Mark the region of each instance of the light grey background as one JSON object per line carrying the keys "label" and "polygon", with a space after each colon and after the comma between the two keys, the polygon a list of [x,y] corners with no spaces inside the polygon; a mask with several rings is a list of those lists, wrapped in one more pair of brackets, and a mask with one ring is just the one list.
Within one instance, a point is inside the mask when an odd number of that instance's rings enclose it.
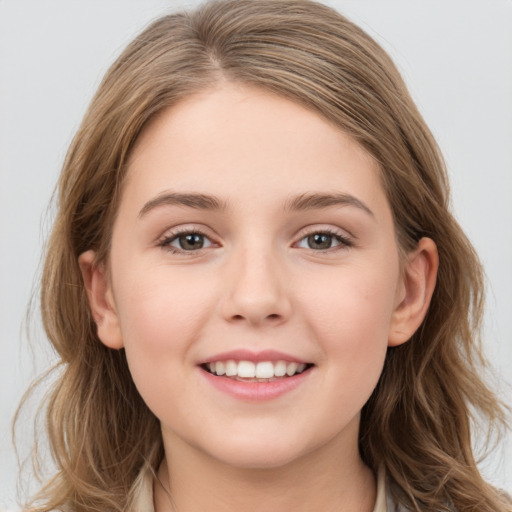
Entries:
{"label": "light grey background", "polygon": [[[35,373],[51,359],[36,317],[33,336],[36,343],[33,355],[23,333],[22,322],[36,277],[41,249],[49,221],[46,210],[67,146],[103,73],[123,47],[147,22],[169,9],[198,2],[146,0],[73,1],[65,0],[0,0],[0,413],[0,507],[14,507],[17,466],[10,442],[10,421],[22,393]],[[423,114],[436,135],[447,160],[453,187],[453,205],[457,216],[482,257],[490,281],[484,346],[493,364],[502,395],[510,404],[512,371],[512,0],[333,0],[329,2],[365,28],[389,50],[400,67]],[[503,488],[512,491],[511,436],[482,468],[488,479]]]}

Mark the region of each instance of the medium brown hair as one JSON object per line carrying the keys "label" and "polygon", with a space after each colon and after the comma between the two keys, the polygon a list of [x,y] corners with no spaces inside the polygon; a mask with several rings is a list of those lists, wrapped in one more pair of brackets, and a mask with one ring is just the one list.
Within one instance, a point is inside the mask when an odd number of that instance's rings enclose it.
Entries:
{"label": "medium brown hair", "polygon": [[126,48],[105,76],[69,149],[58,185],[58,210],[48,246],[42,280],[41,304],[45,330],[60,358],[61,374],[47,401],[47,423],[50,445],[58,470],[34,501],[42,512],[62,508],[75,511],[129,511],[130,491],[144,466],[156,469],[163,456],[159,423],[140,397],[131,379],[124,352],[107,349],[97,337],[78,263],[79,254],[94,248],[98,263],[105,262],[128,159],[137,137],[155,114],[190,95],[225,80],[263,88],[320,113],[363,146],[380,164],[383,185],[392,209],[399,246],[404,253],[413,249],[422,236],[431,237],[437,244],[440,262],[437,285],[426,319],[408,343],[388,349],[384,369],[376,388],[361,414],[360,451],[364,460],[374,471],[384,466],[396,498],[413,510],[510,511],[500,495],[480,477],[472,451],[470,425],[475,415],[489,420],[491,425],[505,424],[502,405],[478,376],[485,363],[478,340],[483,304],[483,272],[476,253],[449,211],[449,190],[444,163],[437,146],[389,56],[366,33],[331,8],[306,0],[232,0],[208,3],[193,12],[167,15],[154,22]]}

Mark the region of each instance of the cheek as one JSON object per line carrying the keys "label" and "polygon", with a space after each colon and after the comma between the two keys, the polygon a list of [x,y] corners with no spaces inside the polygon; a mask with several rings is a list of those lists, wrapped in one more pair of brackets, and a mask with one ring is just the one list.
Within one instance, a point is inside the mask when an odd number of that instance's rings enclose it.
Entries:
{"label": "cheek", "polygon": [[138,276],[125,283],[121,283],[115,288],[118,292],[116,299],[123,337],[126,347],[133,345],[141,346],[142,350],[170,350],[197,336],[204,317],[210,306],[214,301],[208,294],[208,290],[214,289],[214,285],[206,283],[201,276],[190,279],[186,272],[176,272],[174,268],[161,265],[160,267],[138,268],[131,273]]}
{"label": "cheek", "polygon": [[371,379],[376,380],[380,374],[387,348],[388,336],[394,309],[396,286],[398,275],[398,265],[384,269],[374,265],[369,265],[364,268],[345,268],[333,275],[315,281],[316,285],[304,299],[302,308],[308,327],[317,339],[327,364],[333,367],[342,368],[344,373],[352,375],[346,382],[357,382],[359,375],[364,382],[366,374]]}
{"label": "cheek", "polygon": [[394,307],[396,291],[396,278],[388,273],[388,275],[377,272],[361,271],[346,269],[331,276],[327,275],[322,278],[316,277],[314,287],[310,286],[307,294],[302,294],[302,299],[308,303],[307,307],[312,321],[317,317],[319,326],[323,326],[334,334],[339,330],[354,330],[354,332],[381,331],[383,335],[387,334]]}
{"label": "cheek", "polygon": [[184,380],[184,368],[190,367],[191,355],[191,348],[200,337],[205,324],[205,319],[214,303],[211,297],[206,296],[204,283],[200,280],[189,280],[174,273],[167,267],[153,268],[151,270],[141,269],[131,271],[131,275],[140,276],[117,284],[116,288],[116,304],[127,360],[135,383],[149,406],[158,398],[155,394],[160,389],[176,389]]}

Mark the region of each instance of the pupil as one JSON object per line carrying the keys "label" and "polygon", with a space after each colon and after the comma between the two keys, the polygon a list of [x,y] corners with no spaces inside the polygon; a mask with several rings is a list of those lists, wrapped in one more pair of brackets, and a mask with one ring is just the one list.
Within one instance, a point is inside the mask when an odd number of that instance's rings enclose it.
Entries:
{"label": "pupil", "polygon": [[310,248],[319,249],[327,249],[331,247],[332,239],[331,235],[317,233],[312,235],[308,237],[308,244]]}
{"label": "pupil", "polygon": [[198,234],[190,234],[179,237],[179,243],[181,248],[185,250],[198,249],[202,248],[204,243],[203,236]]}

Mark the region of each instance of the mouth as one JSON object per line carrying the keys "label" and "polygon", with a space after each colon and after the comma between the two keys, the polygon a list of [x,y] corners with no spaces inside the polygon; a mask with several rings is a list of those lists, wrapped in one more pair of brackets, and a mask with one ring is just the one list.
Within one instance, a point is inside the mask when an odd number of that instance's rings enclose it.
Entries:
{"label": "mouth", "polygon": [[247,360],[239,360],[230,359],[211,362],[207,362],[200,365],[203,370],[214,376],[226,378],[241,382],[261,382],[259,383],[272,382],[287,379],[303,373],[307,371],[314,366],[312,363],[301,363],[283,360],[273,361],[261,361],[255,362]]}

